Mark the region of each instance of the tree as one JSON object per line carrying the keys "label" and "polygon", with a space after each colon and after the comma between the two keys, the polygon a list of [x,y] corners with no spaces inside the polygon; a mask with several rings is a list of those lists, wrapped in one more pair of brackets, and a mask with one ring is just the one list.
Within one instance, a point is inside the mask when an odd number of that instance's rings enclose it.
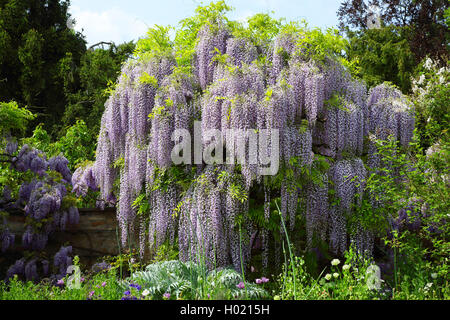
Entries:
{"label": "tree", "polygon": [[361,32],[357,32],[349,31],[349,45],[346,51],[349,60],[358,60],[360,68],[358,68],[358,76],[364,79],[368,85],[372,87],[387,81],[391,82],[398,86],[404,92],[408,92],[411,88],[411,80],[416,64],[414,56],[404,35],[406,30],[399,27],[391,26],[380,29],[372,29]]}
{"label": "tree", "polygon": [[63,85],[58,74],[58,66],[61,61],[69,52],[77,65],[86,50],[86,43],[82,35],[68,28],[67,22],[70,17],[68,10],[71,1],[51,0],[25,0],[21,1],[7,0],[0,0],[0,95],[4,101],[15,100],[20,105],[28,105],[29,109],[38,115],[36,121],[45,122],[47,129],[57,125],[63,114],[66,101],[64,94]]}
{"label": "tree", "polygon": [[[83,120],[86,124],[91,134],[96,136],[100,129],[100,120],[104,110],[104,106],[107,96],[103,93],[109,84],[115,82],[121,70],[122,65],[133,53],[135,46],[134,42],[127,42],[117,46],[113,43],[108,44],[109,48],[99,48],[93,49],[93,47],[84,54],[81,59],[80,64],[78,64],[72,53],[68,52],[64,58],[60,61],[59,68],[59,73],[64,85],[64,93],[67,103],[62,119],[64,128],[74,125],[79,120]],[[60,136],[65,134],[66,129],[60,130]]]}
{"label": "tree", "polygon": [[17,136],[24,133],[26,129],[28,122],[34,119],[35,117],[30,111],[24,108],[19,108],[15,100],[8,103],[0,102],[0,137],[9,137],[13,134]]}
{"label": "tree", "polygon": [[445,40],[448,35],[445,14],[449,7],[448,0],[345,0],[339,9],[338,14],[340,21],[340,29],[345,30],[351,28],[365,32],[368,28],[367,23],[367,19],[371,13],[369,9],[372,5],[380,8],[380,15],[384,24],[403,28],[410,27],[409,34],[405,34],[418,64],[427,55],[434,58],[443,59],[448,56],[448,42]]}

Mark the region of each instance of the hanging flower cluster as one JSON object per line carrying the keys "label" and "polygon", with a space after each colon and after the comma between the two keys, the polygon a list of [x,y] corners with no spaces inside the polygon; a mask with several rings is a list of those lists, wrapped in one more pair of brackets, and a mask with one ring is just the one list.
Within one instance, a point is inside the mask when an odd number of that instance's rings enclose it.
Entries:
{"label": "hanging flower cluster", "polygon": [[[17,199],[12,199],[11,192],[8,186],[4,186],[0,200],[0,213],[12,210],[22,210],[26,218],[25,230],[22,236],[22,245],[26,250],[40,252],[46,247],[49,236],[53,231],[65,230],[68,225],[76,225],[79,221],[79,212],[69,194],[72,178],[68,160],[62,156],[56,156],[48,159],[44,153],[25,144],[17,153],[17,143],[9,143],[6,147],[6,153],[11,164],[11,168],[19,172],[28,173],[26,181],[19,186]],[[8,271],[7,279],[15,274],[21,275],[31,281],[39,279],[39,274],[48,275],[48,261],[41,259],[34,255],[29,259],[19,259]],[[7,225],[7,218],[2,215],[2,224],[0,224],[0,241],[2,253],[13,246],[15,241],[15,235],[11,233]],[[43,264],[38,268],[38,264]]]}
{"label": "hanging flower cluster", "polygon": [[[383,84],[371,89],[368,100],[368,132],[374,139],[385,140],[390,136],[399,141],[401,146],[407,148],[412,139],[415,123],[415,117],[413,105],[402,94],[399,90],[387,84]],[[369,146],[368,166],[375,168],[381,166],[380,160],[375,143],[371,142]]]}
{"label": "hanging flower cluster", "polygon": [[[298,36],[294,33],[283,33],[266,48],[255,47],[249,39],[232,37],[226,26],[220,25],[204,25],[199,31],[192,63],[192,74],[181,73],[174,56],[166,53],[148,59],[128,62],[124,67],[115,91],[106,103],[98,142],[97,157],[94,166],[76,170],[73,180],[77,194],[85,194],[88,188],[99,187],[104,200],[117,201],[118,217],[124,245],[139,227],[142,254],[147,229],[150,248],[155,250],[166,241],[173,243],[177,237],[182,261],[205,259],[208,266],[215,267],[233,264],[237,270],[250,261],[252,237],[257,227],[248,219],[249,195],[252,188],[264,185],[264,221],[270,219],[270,198],[281,196],[281,215],[293,231],[300,199],[306,197],[306,220],[308,245],[311,249],[314,237],[329,241],[334,252],[343,252],[348,244],[347,221],[352,212],[356,194],[362,193],[366,176],[365,167],[360,157],[368,151],[364,141],[370,135],[391,130],[404,146],[410,141],[414,124],[409,107],[401,93],[384,85],[372,89],[369,99],[365,84],[353,78],[340,63],[329,57],[320,63],[307,58],[297,46]],[[185,173],[190,176],[190,187],[183,187],[172,175],[171,151],[178,142],[172,137],[175,129],[184,129],[193,136],[196,120],[201,122],[201,151],[218,150],[217,158],[236,153],[239,147],[245,157],[227,165],[198,163],[181,166]],[[289,170],[290,176],[283,178],[279,190],[266,186],[260,168],[267,164],[262,157],[274,150],[270,138],[266,144],[259,141],[263,154],[255,155],[256,148],[245,142],[255,132],[268,131],[270,137],[279,139],[278,156],[282,170]],[[295,182],[306,169],[310,170],[317,154],[328,157],[332,169],[321,174],[320,183],[307,183],[300,189]],[[360,250],[370,252],[373,236],[360,227],[349,235]],[[149,218],[146,225],[132,204],[142,193],[147,197]],[[262,230],[263,264],[267,265],[269,233]],[[205,134],[208,130],[220,130],[219,141]],[[336,204],[329,197],[330,185],[335,189]],[[232,128],[237,133],[231,137],[225,133]],[[369,158],[374,156],[373,148],[369,146]],[[257,158],[254,164],[248,160]]]}

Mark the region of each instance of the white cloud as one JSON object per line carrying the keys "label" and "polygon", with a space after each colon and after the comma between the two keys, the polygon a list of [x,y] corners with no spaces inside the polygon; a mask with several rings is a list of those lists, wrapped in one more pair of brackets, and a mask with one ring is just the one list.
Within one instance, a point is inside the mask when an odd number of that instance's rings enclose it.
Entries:
{"label": "white cloud", "polygon": [[83,31],[89,46],[90,45],[103,41],[112,41],[118,44],[125,41],[136,40],[145,35],[148,27],[143,21],[138,18],[133,16],[117,7],[113,7],[101,12],[99,12],[84,10],[76,6],[72,6],[70,12],[75,20],[76,21],[75,30],[80,32]]}

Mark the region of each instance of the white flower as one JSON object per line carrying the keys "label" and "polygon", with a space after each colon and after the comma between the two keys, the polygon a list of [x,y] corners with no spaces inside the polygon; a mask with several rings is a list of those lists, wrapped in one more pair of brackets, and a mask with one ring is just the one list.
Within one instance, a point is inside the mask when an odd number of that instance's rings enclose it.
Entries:
{"label": "white flower", "polygon": [[340,264],[340,260],[338,259],[333,259],[331,262],[332,266],[336,266]]}
{"label": "white flower", "polygon": [[332,276],[331,274],[327,274],[325,277],[326,280],[330,280]]}
{"label": "white flower", "polygon": [[438,277],[437,273],[432,273],[431,276],[434,280],[435,279]]}
{"label": "white flower", "polygon": [[419,79],[417,83],[417,84],[422,85],[425,80],[425,75],[422,74]]}
{"label": "white flower", "polygon": [[150,293],[148,289],[145,289],[142,293],[143,296],[145,297],[149,295]]}
{"label": "white flower", "polygon": [[442,74],[439,78],[440,85],[441,83],[442,85],[445,81],[444,75],[443,77]]}
{"label": "white flower", "polygon": [[425,62],[424,67],[429,70],[431,70],[431,68],[433,64],[432,60],[429,58],[427,58]]}
{"label": "white flower", "polygon": [[432,287],[433,283],[427,283],[425,287],[424,288],[424,289],[425,292],[430,291],[428,290]]}
{"label": "white flower", "polygon": [[344,271],[349,270],[350,269],[350,265],[344,264],[342,268]]}
{"label": "white flower", "polygon": [[339,276],[339,274],[337,273],[333,273],[333,277],[336,278],[340,277]]}

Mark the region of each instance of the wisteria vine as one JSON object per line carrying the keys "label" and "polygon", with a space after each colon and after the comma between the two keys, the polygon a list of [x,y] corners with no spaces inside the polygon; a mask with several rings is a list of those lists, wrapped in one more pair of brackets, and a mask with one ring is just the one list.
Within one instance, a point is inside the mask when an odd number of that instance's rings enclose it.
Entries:
{"label": "wisteria vine", "polygon": [[[356,195],[363,192],[366,169],[361,157],[367,153],[370,166],[381,165],[369,137],[385,138],[392,133],[405,147],[412,138],[414,118],[409,104],[399,91],[384,83],[368,92],[365,84],[351,76],[341,64],[331,57],[319,62],[310,59],[297,45],[298,34],[281,33],[266,49],[255,47],[250,39],[233,37],[225,25],[214,25],[206,25],[199,30],[192,65],[192,73],[180,72],[174,54],[153,55],[150,59],[131,60],[124,66],[115,91],[106,103],[99,137],[96,162],[93,166],[78,169],[73,176],[74,191],[82,195],[90,188],[100,188],[104,200],[116,203],[123,245],[138,229],[142,256],[146,250],[143,242],[147,239],[152,253],[166,241],[174,243],[177,238],[182,261],[204,259],[210,268],[233,264],[238,271],[251,260],[251,237],[261,226],[248,218],[249,196],[252,188],[262,187],[264,191],[263,220],[267,223],[270,217],[270,202],[280,196],[282,215],[293,232],[301,202],[305,203],[303,213],[306,219],[308,246],[311,250],[315,237],[328,242],[333,252],[341,253],[347,249],[349,239],[362,251],[371,253],[374,235],[360,226],[354,226],[355,232],[348,234],[347,221],[354,208]],[[175,166],[171,161],[171,152],[175,144],[171,137],[175,129],[184,129],[193,136],[195,120],[200,121],[202,133],[208,130],[278,130],[280,142],[279,157],[282,167],[278,176],[270,178],[263,177],[257,169],[263,164],[259,156],[257,164],[243,163],[227,165],[210,165],[202,164]],[[320,174],[319,181],[307,181],[299,185],[298,180],[312,169],[319,156],[327,157],[331,169]],[[143,193],[148,204],[148,219],[144,219],[132,204]],[[269,233],[265,228],[261,231],[263,247],[263,265],[267,266]],[[224,150],[232,152],[240,137],[232,138],[222,135]],[[203,136],[202,151],[210,146],[211,140]],[[245,157],[250,157],[251,148],[245,146]],[[334,189],[334,202],[328,194]],[[32,165],[39,171],[40,162]],[[282,180],[274,189],[275,181]]]}
{"label": "wisteria vine", "polygon": [[[79,223],[79,214],[75,198],[71,196],[71,187],[72,175],[68,166],[69,162],[64,156],[60,155],[47,159],[46,154],[26,144],[17,150],[18,142],[11,142],[6,145],[2,161],[10,164],[11,169],[23,174],[24,181],[20,186],[17,192],[17,196],[13,197],[11,189],[8,185],[2,186],[3,192],[0,202],[0,212],[2,220],[0,227],[0,238],[2,254],[14,246],[15,236],[9,229],[7,221],[8,212],[17,211],[22,213],[26,216],[22,240],[22,247],[31,253],[27,259],[23,258],[19,260],[7,270],[7,280],[14,275],[18,275],[29,281],[39,280],[43,276],[50,276],[49,262],[40,255],[47,245],[51,233],[60,230],[64,231],[70,225],[75,225]],[[65,276],[66,268],[57,274],[53,274],[53,278]]]}

